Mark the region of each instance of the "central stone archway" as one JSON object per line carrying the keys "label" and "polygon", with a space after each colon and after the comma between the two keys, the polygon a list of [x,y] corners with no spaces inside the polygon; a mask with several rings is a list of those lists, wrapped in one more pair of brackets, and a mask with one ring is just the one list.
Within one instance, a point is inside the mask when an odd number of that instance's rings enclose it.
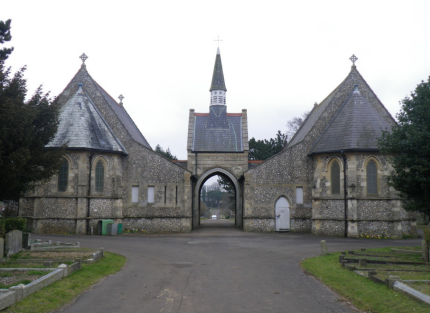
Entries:
{"label": "central stone archway", "polygon": [[200,217],[200,193],[201,189],[205,182],[207,180],[213,176],[218,175],[222,175],[228,178],[232,183],[235,189],[235,226],[242,228],[243,224],[242,199],[242,188],[239,182],[235,176],[228,171],[222,168],[213,168],[203,173],[197,180],[194,187],[193,212],[193,217],[192,228],[197,229],[199,225]]}

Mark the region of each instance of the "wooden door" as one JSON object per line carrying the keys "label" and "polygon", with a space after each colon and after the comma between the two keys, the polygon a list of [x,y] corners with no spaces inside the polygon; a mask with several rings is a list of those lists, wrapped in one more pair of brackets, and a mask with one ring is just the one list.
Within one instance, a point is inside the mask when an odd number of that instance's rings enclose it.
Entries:
{"label": "wooden door", "polygon": [[276,205],[275,213],[276,217],[276,231],[289,231],[290,229],[290,213],[289,204],[286,198],[282,197],[277,200]]}

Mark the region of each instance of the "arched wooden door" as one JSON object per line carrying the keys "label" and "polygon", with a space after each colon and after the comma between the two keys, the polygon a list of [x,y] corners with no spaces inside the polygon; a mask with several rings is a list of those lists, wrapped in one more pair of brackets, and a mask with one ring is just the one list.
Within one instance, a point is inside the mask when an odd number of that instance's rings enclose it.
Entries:
{"label": "arched wooden door", "polygon": [[276,231],[289,231],[290,229],[290,211],[289,204],[286,198],[282,197],[277,200],[275,212],[276,218],[275,227],[276,225]]}

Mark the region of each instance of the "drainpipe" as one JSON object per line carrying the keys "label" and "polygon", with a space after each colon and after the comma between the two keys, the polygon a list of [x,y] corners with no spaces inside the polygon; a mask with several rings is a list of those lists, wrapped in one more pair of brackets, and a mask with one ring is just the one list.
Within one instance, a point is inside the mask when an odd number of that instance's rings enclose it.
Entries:
{"label": "drainpipe", "polygon": [[[198,154],[199,153],[195,152],[195,183],[193,187],[193,200],[194,202],[194,197],[196,192],[195,189],[196,184],[197,180],[198,162]],[[200,193],[198,196],[198,199],[196,203],[194,203],[193,208],[193,214],[192,212],[193,220],[194,218],[194,205],[198,207],[199,208],[200,202]],[[200,225],[200,215],[199,217],[198,215],[199,223]],[[199,215],[200,211],[199,209],[198,212],[197,214]],[[194,224],[194,220],[193,221]]]}
{"label": "drainpipe", "polygon": [[86,223],[87,235],[90,235],[90,230],[89,221],[90,213],[91,187],[91,181],[92,165],[92,161],[94,153],[91,153],[89,157],[89,177],[88,182],[87,203],[87,219]]}
{"label": "drainpipe", "polygon": [[343,158],[343,162],[344,178],[344,214],[345,224],[344,237],[347,237],[348,235],[348,231],[347,210],[348,206],[347,201],[347,181],[346,168],[346,164],[347,160],[343,150],[342,149],[341,154]]}

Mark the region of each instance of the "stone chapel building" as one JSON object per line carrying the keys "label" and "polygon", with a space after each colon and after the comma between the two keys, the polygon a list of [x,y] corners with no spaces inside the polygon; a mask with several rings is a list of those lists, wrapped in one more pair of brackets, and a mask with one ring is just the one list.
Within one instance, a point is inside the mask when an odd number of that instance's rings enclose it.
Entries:
{"label": "stone chapel building", "polygon": [[235,225],[246,231],[288,231],[340,236],[383,235],[398,238],[416,233],[415,214],[404,211],[395,191],[387,185],[387,177],[392,169],[387,157],[378,153],[377,140],[383,130],[390,130],[395,121],[355,67],[356,56],[352,56],[353,65],[347,77],[320,104],[316,104],[304,122],[283,151],[262,162],[249,161],[247,110],[243,109],[240,113],[227,113],[226,89],[220,53],[218,48],[210,90],[209,113],[198,113],[191,109],[188,122],[187,161],[171,161],[155,153],[124,108],[121,96],[119,104],[89,75],[85,63],[86,56],[82,55],[83,65],[59,97],[61,108],[59,129],[54,139],[46,148],[57,148],[67,143],[67,152],[58,174],[45,184],[36,184],[34,190],[21,200],[19,214],[28,219],[28,228],[37,233],[89,233],[101,218],[123,223],[125,229],[143,229],[149,232],[188,232],[200,226],[200,191],[205,181],[216,174],[231,180],[236,192]]}

